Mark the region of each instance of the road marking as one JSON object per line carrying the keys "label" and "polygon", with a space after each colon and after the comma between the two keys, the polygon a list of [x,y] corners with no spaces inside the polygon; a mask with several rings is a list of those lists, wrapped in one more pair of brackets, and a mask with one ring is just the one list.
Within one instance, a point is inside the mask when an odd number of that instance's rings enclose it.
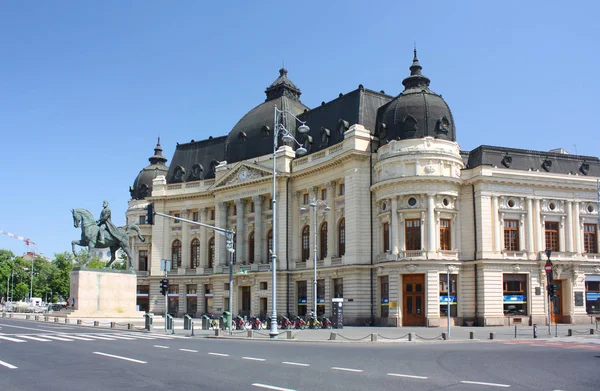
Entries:
{"label": "road marking", "polygon": [[18,339],[5,336],[0,335],[0,339],[2,339],[13,342],[26,342],[26,341]]}
{"label": "road marking", "polygon": [[0,365],[1,365],[10,369],[16,369],[19,368],[15,366],[10,364],[3,361],[0,361]]}
{"label": "road marking", "polygon": [[169,349],[169,347],[168,346],[158,345],[153,345],[153,347],[158,348],[165,349]]}
{"label": "road marking", "polygon": [[428,377],[422,376],[409,375],[393,373],[387,373],[388,376],[402,377],[404,378],[423,379],[428,379]]}
{"label": "road marking", "polygon": [[340,367],[331,367],[331,369],[335,370],[351,372],[363,372],[363,370],[357,369],[346,368]]}
{"label": "road marking", "polygon": [[501,387],[506,388],[510,387],[510,385],[504,384],[490,383],[484,382],[466,381],[460,381],[460,383],[467,384],[481,385],[490,386]]}
{"label": "road marking", "polygon": [[310,366],[310,364],[299,363],[293,362],[282,362],[282,364],[289,365],[299,366],[306,367]]}
{"label": "road marking", "polygon": [[124,340],[133,340],[136,338],[122,336],[113,334],[110,334],[110,338],[112,338]]}
{"label": "road marking", "polygon": [[179,349],[180,351],[189,352],[197,353],[198,351],[199,350],[187,349]]}
{"label": "road marking", "polygon": [[127,334],[127,336],[139,339],[149,340],[153,340],[157,338],[152,337],[139,335],[133,334]]}
{"label": "road marking", "polygon": [[45,335],[45,337],[50,339],[62,341],[67,341],[72,342],[73,340],[74,339],[70,339],[56,336],[52,335]]}
{"label": "road marking", "polygon": [[265,361],[265,359],[252,357],[242,357],[242,359],[256,361]]}
{"label": "road marking", "polygon": [[292,389],[291,389],[274,386],[263,384],[257,383],[253,383],[252,386],[262,388],[273,390],[282,391],[296,391]]}
{"label": "road marking", "polygon": [[48,339],[41,338],[33,336],[25,335],[19,335],[20,338],[23,338],[38,341],[46,342],[50,342],[50,340]]}
{"label": "road marking", "polygon": [[80,334],[86,337],[102,340],[108,340],[113,341],[116,339],[112,338],[105,337],[95,334]]}
{"label": "road marking", "polygon": [[89,341],[94,341],[94,339],[90,338],[83,337],[72,335],[62,334],[60,335],[69,338],[71,338],[76,340]]}
{"label": "road marking", "polygon": [[211,355],[223,357],[229,357],[229,354],[216,353],[210,352],[207,354]]}
{"label": "road marking", "polygon": [[147,362],[130,358],[121,356],[113,355],[105,353],[99,352],[92,352],[95,354],[118,359],[142,364],[146,364]]}
{"label": "road marking", "polygon": [[0,324],[2,326],[16,328],[29,330],[36,331],[48,332],[49,331],[54,332],[54,330],[27,327],[10,325],[6,324]]}

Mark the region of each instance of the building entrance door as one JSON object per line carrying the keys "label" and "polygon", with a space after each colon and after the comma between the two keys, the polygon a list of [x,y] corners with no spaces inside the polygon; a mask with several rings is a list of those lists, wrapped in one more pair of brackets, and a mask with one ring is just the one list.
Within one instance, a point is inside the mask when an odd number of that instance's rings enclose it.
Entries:
{"label": "building entrance door", "polygon": [[424,282],[425,278],[424,274],[402,275],[402,285],[403,309],[402,326],[425,326],[425,317],[424,310],[425,306],[424,299]]}
{"label": "building entrance door", "polygon": [[248,286],[242,286],[241,288],[240,286],[241,292],[241,308],[240,315],[243,316],[248,317],[252,314],[250,313],[251,309],[251,298],[250,287]]}
{"label": "building entrance door", "polygon": [[563,323],[563,315],[562,296],[563,298],[562,289],[562,280],[554,280],[553,283],[555,291],[555,295],[551,301],[551,305],[552,323]]}

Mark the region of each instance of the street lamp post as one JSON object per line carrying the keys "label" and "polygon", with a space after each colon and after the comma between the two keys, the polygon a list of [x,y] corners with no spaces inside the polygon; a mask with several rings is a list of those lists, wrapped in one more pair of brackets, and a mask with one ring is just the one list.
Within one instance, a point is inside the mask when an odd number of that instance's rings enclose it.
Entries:
{"label": "street lamp post", "polygon": [[[332,210],[323,200],[319,200],[315,198],[309,204],[310,207],[313,208],[313,219],[314,241],[314,247],[313,245],[314,253],[314,273],[313,280],[314,278],[314,283],[313,310],[316,317],[317,314],[317,208],[319,203],[324,206],[326,211]],[[301,207],[300,211],[304,211],[308,210],[304,207]]]}
{"label": "street lamp post", "polygon": [[280,118],[284,119],[286,115],[289,115],[302,124],[298,128],[298,132],[305,134],[310,130],[304,121],[299,120],[296,116],[287,110],[279,110],[275,104],[274,109],[273,147],[273,172],[272,205],[272,238],[271,258],[272,262],[271,266],[272,270],[272,310],[269,336],[274,339],[278,334],[277,328],[276,293],[276,245],[277,241],[276,192],[276,175],[277,173],[276,158],[278,146],[278,137],[280,133],[284,142],[294,142],[300,147],[296,149],[296,155],[301,156],[307,153],[307,150],[297,141],[289,130],[285,126],[285,121],[279,121]]}
{"label": "street lamp post", "polygon": [[32,296],[33,284],[33,273],[34,265],[35,253],[33,253],[32,256],[31,276],[30,283],[30,294],[29,301],[32,302],[33,294]]}
{"label": "street lamp post", "polygon": [[552,262],[550,258],[552,251],[551,249],[545,249],[545,253],[547,257],[546,269],[547,277],[547,286],[548,308],[548,335],[551,335],[551,321],[552,299],[552,286],[553,281]]}

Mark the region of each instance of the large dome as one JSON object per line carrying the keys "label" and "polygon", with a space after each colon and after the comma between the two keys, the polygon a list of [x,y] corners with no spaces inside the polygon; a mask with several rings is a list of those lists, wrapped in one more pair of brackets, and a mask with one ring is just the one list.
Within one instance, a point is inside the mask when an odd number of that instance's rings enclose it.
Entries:
{"label": "large dome", "polygon": [[[246,114],[233,128],[226,139],[226,161],[230,163],[249,159],[268,154],[273,152],[273,140],[274,110],[275,104],[279,110],[286,110],[297,116],[309,108],[300,102],[301,91],[287,78],[287,69],[280,69],[279,76],[266,90],[266,100]],[[292,132],[295,128],[295,124],[291,121],[285,127]]]}
{"label": "large dome", "polygon": [[422,138],[428,136],[452,141],[456,141],[455,126],[450,108],[442,97],[429,89],[430,80],[421,73],[422,68],[417,58],[417,54],[415,49],[413,63],[409,68],[411,72],[410,76],[403,80],[405,90],[393,100],[379,109],[377,130],[381,143],[396,140]]}
{"label": "large dome", "polygon": [[130,186],[130,194],[132,199],[141,200],[151,195],[153,179],[160,175],[166,175],[168,171],[168,168],[165,164],[167,160],[162,154],[162,149],[160,143],[160,137],[154,150],[154,155],[149,158],[151,164],[142,169],[135,180],[133,186]]}

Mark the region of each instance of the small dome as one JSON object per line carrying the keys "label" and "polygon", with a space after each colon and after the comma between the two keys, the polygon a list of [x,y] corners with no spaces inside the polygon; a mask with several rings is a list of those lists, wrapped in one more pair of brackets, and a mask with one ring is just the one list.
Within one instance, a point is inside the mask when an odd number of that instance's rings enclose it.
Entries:
{"label": "small dome", "polygon": [[421,73],[422,68],[417,58],[417,53],[415,48],[413,62],[410,67],[411,75],[403,80],[404,91],[394,99],[379,109],[377,131],[381,142],[396,140],[422,138],[428,136],[447,140],[456,141],[455,126],[450,108],[441,96],[429,89],[430,80]]}
{"label": "small dome", "polygon": [[130,187],[130,194],[132,199],[141,200],[151,195],[153,179],[160,175],[166,175],[168,171],[168,168],[165,164],[167,160],[162,154],[162,149],[160,143],[160,137],[154,150],[154,155],[149,158],[151,164],[140,171],[134,182],[133,186]]}
{"label": "small dome", "polygon": [[[226,139],[226,155],[225,160],[229,163],[245,160],[268,154],[273,152],[274,106],[281,110],[286,110],[297,116],[309,108],[300,102],[301,91],[287,78],[287,70],[282,68],[279,72],[279,76],[266,90],[266,100],[246,114],[233,128]],[[295,131],[295,122],[291,118],[285,126],[290,131]]]}

